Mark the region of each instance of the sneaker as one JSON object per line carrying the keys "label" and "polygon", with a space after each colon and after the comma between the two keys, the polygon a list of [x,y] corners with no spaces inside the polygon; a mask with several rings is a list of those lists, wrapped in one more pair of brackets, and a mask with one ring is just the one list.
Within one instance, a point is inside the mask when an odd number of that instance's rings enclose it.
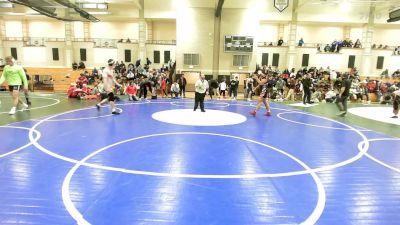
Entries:
{"label": "sneaker", "polygon": [[14,107],[9,111],[9,115],[14,115],[16,112],[16,108]]}
{"label": "sneaker", "polygon": [[96,105],[97,110],[100,110],[100,106],[101,105],[97,104]]}
{"label": "sneaker", "polygon": [[23,110],[27,110],[29,106],[28,104],[23,103],[22,106],[23,104],[22,109]]}
{"label": "sneaker", "polygon": [[253,111],[249,113],[250,115],[255,116],[256,116],[256,111]]}
{"label": "sneaker", "polygon": [[202,112],[206,112],[203,108],[201,111]]}
{"label": "sneaker", "polygon": [[342,117],[346,115],[346,111],[341,111],[341,112],[337,114],[337,116],[341,116]]}
{"label": "sneaker", "polygon": [[121,113],[117,111],[113,111],[112,114],[115,115],[119,115]]}
{"label": "sneaker", "polygon": [[272,112],[269,111],[265,113],[264,116],[272,116]]}
{"label": "sneaker", "polygon": [[392,118],[398,118],[398,116],[394,115],[396,116],[389,117]]}

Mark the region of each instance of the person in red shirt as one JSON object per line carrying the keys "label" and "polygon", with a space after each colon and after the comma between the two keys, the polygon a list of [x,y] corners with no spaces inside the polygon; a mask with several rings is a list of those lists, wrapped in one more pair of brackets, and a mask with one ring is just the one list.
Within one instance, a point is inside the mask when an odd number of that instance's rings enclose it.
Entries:
{"label": "person in red shirt", "polygon": [[76,88],[76,84],[72,83],[71,82],[70,86],[67,91],[67,96],[70,98],[76,98],[78,96],[78,92],[74,91],[78,88]]}
{"label": "person in red shirt", "polygon": [[82,88],[83,86],[83,84],[88,84],[88,81],[86,77],[83,73],[81,73],[79,78],[78,78],[76,82],[79,88]]}
{"label": "person in red shirt", "polygon": [[166,97],[168,95],[166,91],[167,89],[167,81],[165,76],[163,76],[161,80],[161,94],[162,98]]}
{"label": "person in red shirt", "polygon": [[130,82],[130,83],[125,89],[124,93],[128,95],[129,99],[129,101],[138,101],[138,98],[136,96],[137,92],[137,88],[136,84],[133,83],[135,82]]}

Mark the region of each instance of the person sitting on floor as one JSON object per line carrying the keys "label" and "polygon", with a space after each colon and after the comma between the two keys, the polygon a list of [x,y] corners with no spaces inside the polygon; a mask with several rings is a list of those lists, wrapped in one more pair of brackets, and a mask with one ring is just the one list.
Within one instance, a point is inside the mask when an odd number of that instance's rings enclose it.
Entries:
{"label": "person sitting on floor", "polygon": [[[180,90],[179,85],[176,80],[171,86],[171,98],[178,98],[178,97]],[[175,97],[172,96],[175,95]]]}
{"label": "person sitting on floor", "polygon": [[138,98],[136,97],[137,91],[137,87],[136,85],[132,80],[126,88],[125,87],[124,94],[127,94],[128,96],[129,101],[138,101]]}

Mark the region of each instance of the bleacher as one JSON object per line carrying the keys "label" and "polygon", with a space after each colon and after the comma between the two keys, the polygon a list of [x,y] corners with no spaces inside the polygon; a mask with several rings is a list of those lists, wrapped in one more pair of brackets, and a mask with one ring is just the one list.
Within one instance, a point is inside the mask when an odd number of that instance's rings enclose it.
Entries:
{"label": "bleacher", "polygon": [[[70,83],[74,83],[80,75],[80,73],[84,73],[84,70],[72,70],[72,68],[26,68],[28,73],[32,78],[36,75],[43,76],[51,76],[52,79],[53,89],[54,92],[66,92],[66,91],[70,85]],[[91,69],[85,69],[90,73],[91,73]]]}

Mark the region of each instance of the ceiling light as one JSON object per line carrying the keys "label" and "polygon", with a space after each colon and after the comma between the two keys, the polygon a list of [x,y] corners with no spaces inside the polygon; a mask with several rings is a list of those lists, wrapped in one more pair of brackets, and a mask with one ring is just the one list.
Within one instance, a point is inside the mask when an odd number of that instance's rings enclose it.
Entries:
{"label": "ceiling light", "polygon": [[0,4],[0,8],[14,8],[14,4],[11,3],[7,1],[1,1]]}
{"label": "ceiling light", "polygon": [[106,3],[81,3],[79,4],[80,8],[85,9],[108,9],[108,4]]}

